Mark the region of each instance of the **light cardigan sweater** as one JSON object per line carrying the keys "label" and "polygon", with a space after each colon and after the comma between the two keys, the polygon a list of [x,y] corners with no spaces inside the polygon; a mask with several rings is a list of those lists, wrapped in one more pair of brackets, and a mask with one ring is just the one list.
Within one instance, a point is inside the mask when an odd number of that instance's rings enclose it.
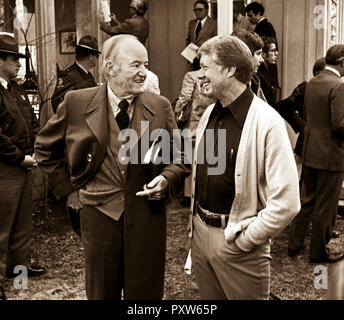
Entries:
{"label": "light cardigan sweater", "polygon": [[[297,170],[291,145],[287,133],[284,121],[277,112],[261,99],[255,96],[248,112],[242,132],[237,154],[235,170],[235,196],[230,213],[226,232],[231,235],[231,239],[243,251],[249,251],[254,247],[263,243],[274,237],[285,228],[300,210],[299,186]],[[215,104],[211,104],[206,110],[200,121],[197,131],[195,151],[195,156],[202,137]],[[189,222],[189,237],[192,237],[192,219],[195,209],[195,203],[196,159],[193,163],[192,178],[191,218]]]}

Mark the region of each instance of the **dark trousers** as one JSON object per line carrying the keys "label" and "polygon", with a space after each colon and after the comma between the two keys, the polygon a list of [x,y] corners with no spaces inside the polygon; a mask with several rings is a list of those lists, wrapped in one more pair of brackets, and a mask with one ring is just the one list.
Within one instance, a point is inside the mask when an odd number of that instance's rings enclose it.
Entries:
{"label": "dark trousers", "polygon": [[3,279],[7,270],[11,272],[16,265],[28,265],[30,260],[30,253],[32,230],[32,212],[33,208],[32,201],[32,172],[21,167],[9,165],[0,161],[0,284]]}
{"label": "dark trousers", "polygon": [[124,255],[123,232],[124,228],[123,223],[123,214],[118,222],[93,207],[89,206],[85,206],[81,211],[80,219],[81,221],[81,234],[84,247],[85,257],[86,289],[87,298],[91,300],[117,300],[121,299],[121,294],[124,287]]}
{"label": "dark trousers", "polygon": [[322,259],[327,257],[326,245],[330,241],[333,228],[336,222],[336,217],[339,197],[344,176],[344,172],[333,172],[311,168],[303,165],[302,172],[303,183],[301,190],[301,210],[292,222],[288,248],[294,250],[301,248],[304,244],[304,240],[309,228],[310,222],[312,222],[312,230],[310,246],[310,258],[315,259]]}

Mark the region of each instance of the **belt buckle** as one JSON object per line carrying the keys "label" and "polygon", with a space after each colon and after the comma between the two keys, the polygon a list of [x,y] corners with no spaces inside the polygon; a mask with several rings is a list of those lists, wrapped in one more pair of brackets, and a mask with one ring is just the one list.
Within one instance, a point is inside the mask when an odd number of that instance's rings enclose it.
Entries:
{"label": "belt buckle", "polygon": [[[202,208],[202,207],[197,204],[198,210],[199,208],[199,213],[201,216],[202,221],[208,225],[219,228],[225,229],[226,227],[226,216],[222,214],[215,214],[211,212],[208,210]],[[209,219],[209,223],[206,222],[205,219]],[[220,222],[220,225],[217,225],[216,222]],[[215,221],[213,222],[215,223],[211,223],[211,220]]]}

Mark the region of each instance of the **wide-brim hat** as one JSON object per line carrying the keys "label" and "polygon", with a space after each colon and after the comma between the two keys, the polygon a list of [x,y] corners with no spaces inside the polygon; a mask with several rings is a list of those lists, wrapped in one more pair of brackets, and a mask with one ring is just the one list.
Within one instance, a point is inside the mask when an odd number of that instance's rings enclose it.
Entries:
{"label": "wide-brim hat", "polygon": [[9,35],[4,34],[0,34],[0,52],[4,52],[10,54],[11,54],[20,58],[27,58],[27,56],[21,53],[19,53],[18,43],[16,39],[13,37]]}
{"label": "wide-brim hat", "polygon": [[98,54],[102,54],[101,53],[98,49],[98,44],[97,39],[89,35],[86,35],[81,38],[76,46],[81,48],[86,49]]}

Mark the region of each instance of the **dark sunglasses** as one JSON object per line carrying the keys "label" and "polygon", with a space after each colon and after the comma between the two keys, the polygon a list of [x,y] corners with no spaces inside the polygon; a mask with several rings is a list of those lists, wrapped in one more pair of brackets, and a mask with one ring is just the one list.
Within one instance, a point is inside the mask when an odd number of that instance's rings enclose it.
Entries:
{"label": "dark sunglasses", "polygon": [[205,8],[196,8],[192,11],[196,12],[200,12],[205,10]]}

